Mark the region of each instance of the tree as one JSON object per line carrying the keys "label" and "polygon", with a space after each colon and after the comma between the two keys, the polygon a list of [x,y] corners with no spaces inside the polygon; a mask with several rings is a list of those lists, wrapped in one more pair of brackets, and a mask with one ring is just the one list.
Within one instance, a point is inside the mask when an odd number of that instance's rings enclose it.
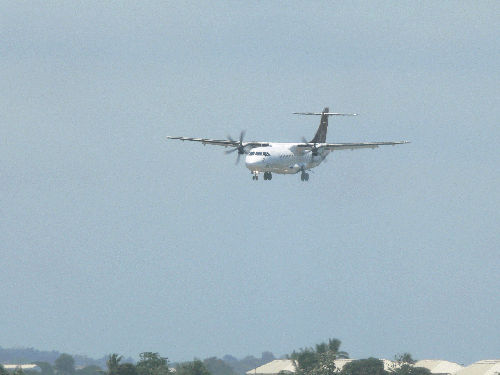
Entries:
{"label": "tree", "polygon": [[9,375],[8,371],[6,370],[2,364],[0,364],[0,375]]}
{"label": "tree", "polygon": [[233,368],[227,364],[222,360],[215,357],[211,357],[204,360],[203,363],[209,372],[213,375],[237,375]]}
{"label": "tree", "polygon": [[121,364],[118,366],[117,373],[119,375],[135,375],[139,374],[137,372],[136,366],[135,366],[131,363],[123,363],[125,364]]}
{"label": "tree", "polygon": [[108,374],[111,375],[117,375],[118,371],[118,367],[119,367],[122,356],[119,355],[115,353],[109,355],[106,361],[106,363],[108,370]]}
{"label": "tree", "polygon": [[140,358],[138,364],[137,362],[136,368],[138,375],[168,375],[170,371],[168,367],[168,358],[159,356],[159,353],[148,352],[140,353]]}
{"label": "tree", "polygon": [[426,368],[418,367],[413,366],[416,362],[412,357],[410,353],[403,353],[395,356],[395,364],[390,371],[392,374],[399,375],[427,375],[431,374],[430,370]]}
{"label": "tree", "polygon": [[336,371],[335,362],[336,358],[348,358],[348,353],[343,351],[339,351],[341,341],[337,339],[329,339],[328,343],[324,342],[316,345],[315,349],[309,348],[302,349],[298,352],[293,352],[290,358],[294,360],[297,375],[328,375]]}
{"label": "tree", "polygon": [[268,363],[276,359],[273,353],[268,351],[263,351],[261,355],[261,358],[264,363]]}
{"label": "tree", "polygon": [[176,369],[176,375],[211,375],[211,374],[205,366],[202,361],[196,359],[192,362],[188,362],[178,365]]}
{"label": "tree", "polygon": [[41,375],[54,375],[54,370],[51,364],[47,362],[35,362],[35,363],[41,370]]}
{"label": "tree", "polygon": [[328,352],[318,354],[318,362],[315,368],[311,371],[310,375],[332,375],[336,371],[336,367],[335,362],[336,356],[332,352],[326,351]]}
{"label": "tree", "polygon": [[412,357],[412,356],[410,353],[406,352],[404,353],[402,353],[395,355],[395,362],[401,364],[415,364],[416,362]]}
{"label": "tree", "polygon": [[55,361],[55,365],[54,367],[58,375],[72,375],[75,373],[75,369],[74,364],[75,362],[72,356],[68,354],[64,353],[63,352]]}
{"label": "tree", "polygon": [[296,368],[296,373],[299,375],[309,374],[314,368],[318,364],[318,359],[316,353],[313,349],[310,348],[300,349],[299,353],[294,351],[290,357],[294,360],[294,364]]}
{"label": "tree", "polygon": [[388,374],[384,369],[384,364],[381,360],[374,358],[369,358],[367,359],[355,360],[344,365],[340,374],[343,375],[384,375]]}
{"label": "tree", "polygon": [[229,358],[229,363],[233,370],[238,374],[244,375],[247,371],[255,368],[260,366],[264,363],[261,358],[257,358],[253,356],[247,356],[239,360],[233,357],[227,355],[223,358]]}
{"label": "tree", "polygon": [[99,366],[95,365],[90,365],[82,368],[83,369],[76,370],[75,374],[78,375],[103,375],[103,371]]}
{"label": "tree", "polygon": [[329,339],[328,346],[328,351],[332,352],[335,356],[337,358],[349,359],[349,355],[347,352],[338,350],[340,349],[341,341],[337,339]]}
{"label": "tree", "polygon": [[429,369],[421,367],[414,367],[413,365],[407,364],[402,364],[401,366],[396,368],[392,370],[391,371],[392,374],[401,375],[430,375],[431,373]]}

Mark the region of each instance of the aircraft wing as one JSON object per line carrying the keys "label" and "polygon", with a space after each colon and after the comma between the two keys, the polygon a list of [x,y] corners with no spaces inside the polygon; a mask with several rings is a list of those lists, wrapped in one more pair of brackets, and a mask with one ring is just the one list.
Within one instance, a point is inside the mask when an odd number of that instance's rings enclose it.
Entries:
{"label": "aircraft wing", "polygon": [[[175,139],[183,141],[189,141],[200,142],[204,145],[208,144],[210,145],[214,145],[226,147],[236,147],[240,146],[240,141],[231,140],[227,139],[217,139],[199,138],[185,137],[167,136],[167,139]],[[265,147],[269,146],[269,142],[242,142],[242,146],[246,148]]]}
{"label": "aircraft wing", "polygon": [[297,144],[297,147],[304,150],[320,149],[324,149],[332,151],[337,150],[343,150],[348,149],[353,150],[363,148],[369,148],[373,149],[380,146],[391,145],[405,144],[410,142],[406,141],[393,141],[391,142],[373,142],[351,143],[303,143]]}

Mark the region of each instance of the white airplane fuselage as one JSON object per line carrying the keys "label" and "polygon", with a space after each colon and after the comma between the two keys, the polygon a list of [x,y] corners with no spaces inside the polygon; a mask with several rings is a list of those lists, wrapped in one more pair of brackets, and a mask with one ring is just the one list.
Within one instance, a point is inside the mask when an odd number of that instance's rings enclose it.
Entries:
{"label": "white airplane fuselage", "polygon": [[297,143],[271,143],[266,147],[260,147],[254,148],[246,155],[245,160],[246,167],[253,173],[264,172],[268,172],[280,174],[294,174],[311,169],[319,165],[326,157],[331,152],[327,150],[317,150],[316,155],[314,155],[312,150],[297,150]]}

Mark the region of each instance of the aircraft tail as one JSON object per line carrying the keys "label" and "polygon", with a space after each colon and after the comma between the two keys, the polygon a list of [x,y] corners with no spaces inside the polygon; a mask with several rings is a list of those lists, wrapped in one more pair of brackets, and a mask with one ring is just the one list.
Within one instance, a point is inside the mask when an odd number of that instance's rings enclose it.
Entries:
{"label": "aircraft tail", "polygon": [[326,142],[326,138],[328,125],[328,117],[329,109],[327,106],[323,111],[321,115],[321,117],[320,124],[314,137],[310,142],[311,143],[324,143]]}
{"label": "aircraft tail", "polygon": [[325,143],[326,139],[328,124],[328,116],[355,116],[358,114],[353,114],[337,113],[329,112],[329,108],[325,107],[321,113],[315,112],[294,112],[294,114],[307,115],[320,115],[321,117],[320,124],[314,137],[309,143]]}

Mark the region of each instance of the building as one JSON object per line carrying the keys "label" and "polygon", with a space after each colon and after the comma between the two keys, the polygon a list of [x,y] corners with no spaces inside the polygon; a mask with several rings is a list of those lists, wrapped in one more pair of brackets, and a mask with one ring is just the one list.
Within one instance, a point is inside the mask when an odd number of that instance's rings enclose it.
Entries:
{"label": "building", "polygon": [[34,364],[21,364],[23,365],[15,364],[4,364],[2,365],[7,371],[12,372],[13,372],[18,368],[19,368],[24,371],[30,371],[41,372],[41,368],[38,365]]}
{"label": "building", "polygon": [[[296,372],[295,366],[293,360],[285,359],[275,360],[254,369],[250,370],[245,373],[248,375],[276,375],[282,372],[288,373],[292,374]],[[335,362],[336,371],[340,372],[345,365],[353,361],[353,359],[336,359]],[[384,369],[387,370],[392,369],[395,363],[389,360],[383,359],[381,360],[384,364]]]}
{"label": "building", "polygon": [[334,361],[335,365],[337,371],[341,371],[344,366],[348,363],[352,362],[354,360],[352,359],[338,359]]}
{"label": "building", "polygon": [[274,360],[268,363],[246,372],[247,375],[276,375],[281,372],[295,373],[295,366],[293,360],[285,359]]}
{"label": "building", "polygon": [[426,368],[430,370],[432,374],[441,375],[454,375],[460,370],[464,367],[456,363],[443,360],[421,360],[415,363],[415,367],[421,367]]}
{"label": "building", "polygon": [[[443,360],[421,360],[415,363],[415,367],[421,367],[429,369],[432,374],[439,375],[500,375],[500,360],[488,360],[480,361],[466,367],[456,363]],[[296,372],[293,360],[285,359],[280,360],[275,360],[252,370],[246,372],[247,375],[277,375],[281,372],[293,374]],[[341,371],[346,364],[353,361],[353,359],[336,359],[335,364],[337,371]],[[384,365],[385,371],[392,371],[398,364],[390,360],[385,359],[381,359]]]}
{"label": "building", "polygon": [[458,371],[455,375],[500,375],[500,360],[482,360],[484,361],[479,361]]}

